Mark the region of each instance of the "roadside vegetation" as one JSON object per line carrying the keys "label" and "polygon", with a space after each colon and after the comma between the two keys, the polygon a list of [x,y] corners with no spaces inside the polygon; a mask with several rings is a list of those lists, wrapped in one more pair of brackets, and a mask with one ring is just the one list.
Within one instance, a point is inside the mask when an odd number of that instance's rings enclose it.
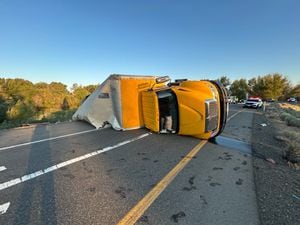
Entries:
{"label": "roadside vegetation", "polygon": [[274,225],[289,224],[299,224],[300,214],[300,206],[299,202],[300,196],[300,175],[299,171],[300,167],[299,151],[300,137],[300,127],[288,126],[286,121],[282,120],[282,113],[291,112],[295,114],[299,113],[299,104],[275,103],[267,104],[265,113],[258,112],[253,115],[252,142],[252,151],[256,157],[252,157],[253,163],[254,178],[256,187],[256,195],[260,220],[260,224],[270,224]]}
{"label": "roadside vegetation", "polygon": [[292,85],[288,78],[280,74],[276,73],[274,74],[270,74],[262,76],[255,77],[248,80],[244,79],[234,80],[232,83],[227,76],[223,76],[218,79],[219,83],[220,81],[227,89],[230,96],[236,96],[239,100],[244,99],[248,96],[256,96],[261,98],[265,100],[278,101],[284,101],[293,96],[293,97],[298,98],[298,102],[300,99],[300,85]]}
{"label": "roadside vegetation", "polygon": [[277,140],[282,142],[286,146],[283,150],[283,157],[288,160],[289,163],[294,164],[295,168],[300,168],[300,107],[299,105],[284,103],[277,103],[272,105],[268,107],[267,106],[267,110],[266,114],[268,118],[272,120],[275,125],[276,129],[276,135],[273,137]]}
{"label": "roadside vegetation", "polygon": [[296,116],[289,112],[283,112],[281,115],[281,119],[286,122],[287,125],[290,126],[300,127],[300,118],[297,118]]}
{"label": "roadside vegetation", "polygon": [[299,164],[300,167],[300,131],[298,128],[300,128],[300,106],[296,105],[288,104],[279,104],[280,108],[284,111],[281,114],[280,118],[284,121],[285,121],[288,126],[295,127],[297,128],[296,129],[286,129],[282,134],[284,138],[282,140],[286,143],[288,147],[285,153],[285,157],[286,157],[288,161]]}
{"label": "roadside vegetation", "polygon": [[286,143],[288,147],[286,151],[284,156],[288,161],[292,163],[296,163],[298,168],[300,165],[300,132],[293,132],[287,131],[283,133],[284,139],[283,139]]}
{"label": "roadside vegetation", "polygon": [[71,120],[73,114],[80,104],[82,100],[96,89],[97,85],[81,86],[77,84],[73,84],[70,91],[67,86],[59,82],[46,83],[42,82],[35,84],[27,80],[21,79],[8,79],[0,78],[0,129],[3,129],[22,126],[32,123],[51,122],[59,122]]}

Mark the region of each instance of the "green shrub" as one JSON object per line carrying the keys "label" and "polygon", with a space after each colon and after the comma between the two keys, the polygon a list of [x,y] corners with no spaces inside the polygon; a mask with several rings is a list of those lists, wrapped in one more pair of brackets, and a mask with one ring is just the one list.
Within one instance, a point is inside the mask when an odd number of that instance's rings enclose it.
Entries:
{"label": "green shrub", "polygon": [[288,127],[289,126],[298,127],[300,128],[300,119],[299,119],[295,117],[291,117],[287,122]]}
{"label": "green shrub", "polygon": [[288,108],[290,109],[286,109],[287,113],[291,114],[292,115],[297,118],[300,118],[300,111],[292,110],[294,109]]}
{"label": "green shrub", "polygon": [[0,123],[4,122],[6,119],[6,114],[7,108],[8,108],[6,104],[0,103]]}
{"label": "green shrub", "polygon": [[286,131],[282,133],[284,134],[283,135],[290,140],[298,140],[298,138],[300,142],[300,136],[299,132],[296,132]]}
{"label": "green shrub", "polygon": [[5,120],[1,123],[0,124],[0,129],[6,129],[18,127],[22,126],[23,124],[34,123],[48,122],[52,123],[59,122],[69,121],[72,119],[72,115],[75,113],[76,109],[71,109],[73,110],[65,110],[51,113],[48,117],[44,117],[41,119],[34,119],[33,117],[29,119],[21,119]]}
{"label": "green shrub", "polygon": [[293,141],[292,140],[289,144],[289,146],[286,153],[286,156],[289,161],[293,163],[300,163],[300,146],[299,142]]}
{"label": "green shrub", "polygon": [[285,153],[287,160],[293,163],[300,163],[300,133],[298,132],[284,132],[283,135],[287,138],[285,142],[287,143],[288,147]]}
{"label": "green shrub", "polygon": [[52,123],[57,122],[59,122],[68,121],[72,119],[72,115],[75,113],[76,109],[71,109],[73,110],[65,110],[52,113],[49,117],[44,120],[46,120]]}
{"label": "green shrub", "polygon": [[287,125],[289,126],[300,127],[300,118],[298,118],[291,114],[286,112],[283,112],[280,117],[282,119],[280,120],[286,121]]}
{"label": "green shrub", "polygon": [[16,126],[15,122],[4,120],[0,125],[0,129],[7,129],[12,128]]}
{"label": "green shrub", "polygon": [[283,112],[280,116],[281,120],[286,121],[286,118],[291,116],[289,113],[285,112]]}

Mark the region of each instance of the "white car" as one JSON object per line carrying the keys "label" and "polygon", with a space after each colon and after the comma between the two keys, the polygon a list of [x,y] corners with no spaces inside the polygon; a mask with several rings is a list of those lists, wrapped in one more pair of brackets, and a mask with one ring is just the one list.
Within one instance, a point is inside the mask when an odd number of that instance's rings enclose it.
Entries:
{"label": "white car", "polygon": [[261,108],[263,104],[262,100],[259,98],[251,98],[247,99],[243,106],[245,108]]}
{"label": "white car", "polygon": [[296,103],[297,102],[296,98],[292,97],[287,100],[287,101],[291,103]]}

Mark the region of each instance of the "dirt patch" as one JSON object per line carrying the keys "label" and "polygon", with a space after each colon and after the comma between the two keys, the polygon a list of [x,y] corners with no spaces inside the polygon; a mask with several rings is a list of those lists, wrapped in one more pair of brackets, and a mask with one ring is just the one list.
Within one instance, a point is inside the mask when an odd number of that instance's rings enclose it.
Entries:
{"label": "dirt patch", "polygon": [[[300,105],[295,104],[283,103],[279,103],[279,105],[278,103],[279,107],[287,109],[292,109],[298,111],[300,111]],[[276,105],[275,106],[276,108]]]}
{"label": "dirt patch", "polygon": [[267,108],[266,114],[255,114],[253,119],[252,142],[252,147],[254,155],[253,160],[254,174],[257,196],[257,200],[261,224],[270,224],[274,225],[285,224],[300,224],[300,171],[297,166],[297,163],[292,163],[287,160],[286,154],[289,148],[289,143],[286,139],[282,140],[278,137],[283,137],[283,132],[290,132],[299,134],[299,128],[287,126],[285,122],[280,120],[281,108],[279,105],[275,104]]}

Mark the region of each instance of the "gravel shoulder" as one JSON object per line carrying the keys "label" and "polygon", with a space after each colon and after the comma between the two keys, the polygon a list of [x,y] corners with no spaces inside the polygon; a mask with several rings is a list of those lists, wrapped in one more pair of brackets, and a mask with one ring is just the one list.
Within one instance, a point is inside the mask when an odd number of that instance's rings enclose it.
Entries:
{"label": "gravel shoulder", "polygon": [[[300,224],[300,169],[292,168],[288,162],[283,156],[285,151],[288,146],[283,142],[275,138],[282,129],[291,129],[282,122],[279,126],[280,121],[273,120],[267,113],[254,113],[252,135],[252,141],[254,176],[257,195],[257,201],[260,219],[262,225],[269,224],[275,225],[284,224]],[[268,126],[262,126],[262,124],[266,124]]]}

